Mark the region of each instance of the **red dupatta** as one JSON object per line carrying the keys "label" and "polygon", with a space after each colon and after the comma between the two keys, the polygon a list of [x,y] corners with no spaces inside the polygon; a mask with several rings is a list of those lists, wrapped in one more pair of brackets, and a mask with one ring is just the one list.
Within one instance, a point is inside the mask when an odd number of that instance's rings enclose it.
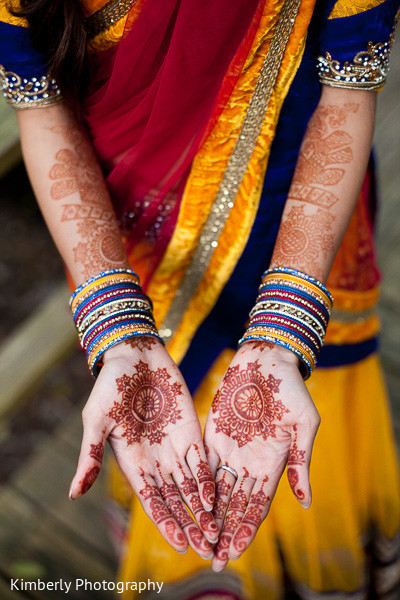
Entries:
{"label": "red dupatta", "polygon": [[264,2],[258,0],[142,0],[139,15],[134,20],[129,14],[123,39],[115,47],[93,56],[90,89],[85,106],[85,116],[94,145],[104,169],[116,212],[127,239],[128,253],[140,245],[146,264],[145,285],[160,261],[173,232],[182,195],[192,162],[205,136],[211,129],[230,94],[241,71],[259,23]]}

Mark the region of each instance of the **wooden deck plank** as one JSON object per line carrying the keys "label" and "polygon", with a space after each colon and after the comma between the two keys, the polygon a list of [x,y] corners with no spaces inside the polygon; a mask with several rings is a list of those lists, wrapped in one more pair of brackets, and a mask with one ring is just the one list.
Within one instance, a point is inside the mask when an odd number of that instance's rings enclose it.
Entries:
{"label": "wooden deck plank", "polygon": [[[104,496],[104,477],[102,472],[91,490],[82,498],[73,502],[68,499],[68,487],[75,472],[79,451],[74,449],[61,437],[55,434],[51,438],[26,466],[12,481],[12,488],[21,494],[44,511],[68,533],[73,536],[91,552],[95,551],[112,565],[114,556],[103,519],[102,507]],[[81,437],[80,414],[74,414],[70,420],[70,438],[79,445]],[[93,529],[88,527],[89,521],[103,525],[96,530],[95,536]]]}
{"label": "wooden deck plank", "polygon": [[[43,572],[42,579],[52,581],[61,579],[69,581],[79,578],[87,579],[91,581],[113,580],[115,575],[114,570],[98,553],[89,550],[86,544],[79,543],[79,540],[66,533],[65,528],[60,528],[49,514],[43,512],[42,507],[33,504],[9,486],[0,495],[0,519],[3,525],[0,535],[0,570],[10,578],[14,576],[15,566],[22,560],[30,561],[39,565]],[[69,597],[78,600],[88,596],[78,590],[70,593]],[[92,593],[91,598],[106,598],[106,594],[101,593],[97,594]],[[89,520],[85,526],[90,529],[91,525]],[[92,535],[97,534],[92,529]]]}
{"label": "wooden deck plank", "polygon": [[0,379],[1,383],[0,404],[0,419],[4,418],[14,408],[20,399],[24,398],[45,373],[73,348],[76,341],[76,333],[71,316],[67,310],[69,293],[67,285],[62,283],[40,308],[10,336],[0,345]]}
{"label": "wooden deck plank", "polygon": [[10,106],[6,104],[1,96],[0,105],[0,177],[4,176],[21,161],[21,150],[19,140],[19,136],[16,118],[14,110]]}

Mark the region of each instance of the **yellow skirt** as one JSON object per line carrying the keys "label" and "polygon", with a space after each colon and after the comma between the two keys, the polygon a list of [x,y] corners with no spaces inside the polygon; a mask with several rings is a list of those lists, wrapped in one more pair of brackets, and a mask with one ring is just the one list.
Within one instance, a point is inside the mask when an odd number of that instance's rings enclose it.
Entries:
{"label": "yellow skirt", "polygon": [[[322,418],[314,449],[311,468],[313,499],[310,509],[304,510],[292,495],[286,477],[282,478],[269,514],[250,547],[239,560],[230,563],[222,573],[214,574],[209,565],[190,549],[182,556],[173,551],[143,512],[137,499],[132,497],[130,524],[123,551],[118,580],[126,582],[151,581],[163,582],[162,594],[153,593],[156,598],[179,600],[199,598],[278,600],[285,597],[290,587],[299,598],[327,598],[332,599],[399,598],[400,570],[400,492],[398,466],[386,394],[378,357],[373,355],[355,364],[342,367],[316,369],[307,385]],[[227,350],[216,361],[194,397],[198,413],[204,422],[218,384],[233,355],[233,351]],[[113,467],[111,481],[113,496],[127,502],[126,486]],[[136,593],[132,589],[119,596],[126,600],[136,598]],[[141,593],[140,598],[154,597]]]}

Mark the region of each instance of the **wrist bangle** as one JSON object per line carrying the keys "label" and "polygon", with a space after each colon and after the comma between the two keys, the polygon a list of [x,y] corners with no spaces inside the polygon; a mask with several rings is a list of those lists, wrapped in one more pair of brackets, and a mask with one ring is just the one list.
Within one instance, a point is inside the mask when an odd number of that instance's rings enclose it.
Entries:
{"label": "wrist bangle", "polygon": [[135,272],[129,269],[115,269],[102,272],[86,281],[75,290],[70,299],[70,306],[82,348],[85,352],[90,370],[96,379],[100,369],[102,357],[105,351],[124,340],[138,336],[150,336],[163,341],[156,327],[152,311],[152,304],[150,298],[143,293],[138,276]]}
{"label": "wrist bangle", "polygon": [[333,303],[333,299],[330,293],[324,285],[316,279],[300,271],[284,267],[277,267],[268,270],[264,273],[255,305],[251,311],[248,327],[239,342],[239,347],[247,341],[262,340],[278,344],[292,351],[300,360],[300,369],[304,379],[308,379],[317,362],[318,355],[322,347]]}

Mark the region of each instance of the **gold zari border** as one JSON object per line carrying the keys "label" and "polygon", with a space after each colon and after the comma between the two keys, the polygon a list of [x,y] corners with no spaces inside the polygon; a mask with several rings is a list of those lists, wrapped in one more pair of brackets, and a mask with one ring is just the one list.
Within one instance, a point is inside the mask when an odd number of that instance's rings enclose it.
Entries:
{"label": "gold zari border", "polygon": [[138,1],[136,0],[110,0],[106,5],[85,19],[85,23],[88,40],[91,40],[127,15],[132,5]]}
{"label": "gold zari border", "polygon": [[229,216],[256,145],[266,113],[288,41],[302,0],[286,0],[284,4],[272,39],[263,64],[238,136],[210,212],[203,228],[197,247],[160,329],[160,335],[169,338],[175,333],[209,265]]}

